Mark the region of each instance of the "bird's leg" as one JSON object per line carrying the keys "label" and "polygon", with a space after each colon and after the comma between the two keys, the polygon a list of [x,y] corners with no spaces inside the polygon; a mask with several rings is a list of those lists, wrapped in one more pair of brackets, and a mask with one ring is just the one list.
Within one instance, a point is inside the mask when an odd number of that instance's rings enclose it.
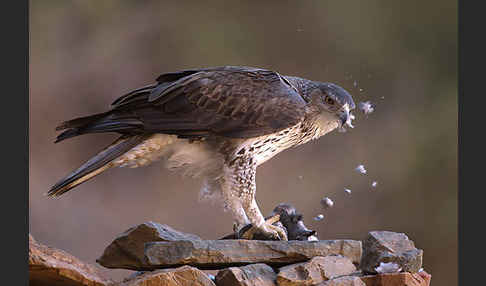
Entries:
{"label": "bird's leg", "polygon": [[260,233],[264,236],[272,239],[283,240],[288,240],[287,236],[286,231],[281,228],[272,224],[279,221],[280,216],[274,216],[265,221],[265,220],[259,209],[254,196],[254,191],[249,205],[245,207],[244,203],[244,208],[246,212],[248,217],[252,223],[253,227],[243,234],[242,238],[247,239],[252,239],[255,234]]}
{"label": "bird's leg", "polygon": [[254,233],[259,232],[264,236],[274,239],[287,240],[287,236],[285,230],[277,226],[271,225],[274,221],[269,223],[265,222],[264,218],[259,209],[255,199],[256,185],[256,166],[251,158],[239,157],[231,161],[225,168],[225,176],[222,188],[226,206],[232,211],[237,221],[241,226],[241,217],[246,217],[252,225],[251,235],[246,235],[244,238],[251,239]]}
{"label": "bird's leg", "polygon": [[223,195],[224,199],[225,207],[226,210],[230,210],[232,213],[235,221],[233,225],[233,231],[237,233],[240,229],[246,225],[250,224],[250,222],[240,202],[232,197],[231,193],[225,192],[223,188]]}

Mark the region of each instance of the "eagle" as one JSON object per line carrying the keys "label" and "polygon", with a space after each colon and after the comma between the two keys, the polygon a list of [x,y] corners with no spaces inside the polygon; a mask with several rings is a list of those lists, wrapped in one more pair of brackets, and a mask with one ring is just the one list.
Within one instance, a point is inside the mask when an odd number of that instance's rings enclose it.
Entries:
{"label": "eagle", "polygon": [[258,232],[274,239],[288,240],[285,230],[265,220],[256,201],[256,168],[286,148],[297,146],[318,138],[337,128],[352,127],[353,115],[349,112],[356,107],[352,97],[344,88],[332,83],[320,82],[292,76],[286,76],[267,69],[235,66],[209,68],[184,70],[160,75],[154,83],[134,90],[116,99],[108,111],[63,122],[55,130],[65,130],[57,136],[55,143],[84,134],[112,132],[120,134],[119,138],[49,189],[47,196],[57,197],[109,169],[115,167],[142,167],[162,158],[168,170],[177,170],[188,176],[203,178],[203,192],[209,196],[214,195],[222,200],[224,208],[232,213],[237,228],[252,224],[253,233]]}

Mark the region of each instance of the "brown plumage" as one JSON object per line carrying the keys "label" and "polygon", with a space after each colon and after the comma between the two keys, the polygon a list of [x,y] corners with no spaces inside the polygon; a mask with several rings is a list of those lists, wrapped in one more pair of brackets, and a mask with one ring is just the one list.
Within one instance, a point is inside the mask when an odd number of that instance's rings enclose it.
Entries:
{"label": "brown plumage", "polygon": [[63,123],[55,129],[65,131],[58,136],[56,142],[87,133],[118,132],[122,137],[51,188],[47,195],[58,196],[112,167],[123,166],[136,167],[145,165],[163,157],[169,169],[183,170],[187,175],[205,177],[204,191],[221,195],[227,208],[231,210],[240,225],[250,223],[269,233],[282,235],[281,231],[265,224],[254,198],[256,167],[281,151],[319,137],[336,128],[345,124],[351,125],[349,111],[355,107],[350,95],[339,86],[329,83],[321,83],[295,77],[284,76],[269,70],[247,67],[235,67],[227,66],[170,73],[159,76],[156,83],[132,91],[113,102],[111,110],[103,113],[75,119]]}
{"label": "brown plumage", "polygon": [[290,84],[277,73],[260,69],[232,67],[224,67],[190,71],[161,75],[157,80],[158,84],[148,86],[131,92],[117,99],[112,105],[113,109],[105,113],[75,119],[65,122],[56,128],[58,130],[69,129],[57,137],[57,142],[82,134],[102,132],[115,132],[133,134],[150,132],[155,133],[175,134],[188,137],[200,137],[212,135],[240,138],[254,137],[274,132],[297,123],[303,116],[304,100]]}

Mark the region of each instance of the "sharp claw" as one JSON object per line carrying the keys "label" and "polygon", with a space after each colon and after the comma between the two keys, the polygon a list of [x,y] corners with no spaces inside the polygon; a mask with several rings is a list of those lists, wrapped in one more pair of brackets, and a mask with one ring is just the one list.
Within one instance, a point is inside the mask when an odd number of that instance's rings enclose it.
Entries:
{"label": "sharp claw", "polygon": [[260,236],[266,236],[266,239],[289,241],[285,230],[278,226],[272,224],[279,221],[280,217],[278,214],[266,220],[263,226],[259,228],[254,226],[252,226],[248,229],[242,233],[241,232],[240,238],[249,240],[254,239],[255,235]]}
{"label": "sharp claw", "polygon": [[285,232],[281,231],[282,232],[278,233],[279,237],[279,239],[284,241],[288,241],[288,240],[287,236]]}

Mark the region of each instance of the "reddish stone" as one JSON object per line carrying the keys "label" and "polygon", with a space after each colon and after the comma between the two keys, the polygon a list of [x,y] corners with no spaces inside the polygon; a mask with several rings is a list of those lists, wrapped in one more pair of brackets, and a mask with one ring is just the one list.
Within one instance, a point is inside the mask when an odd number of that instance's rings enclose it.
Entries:
{"label": "reddish stone", "polygon": [[355,276],[344,276],[329,280],[328,280],[316,285],[317,286],[366,286],[366,285],[359,277]]}
{"label": "reddish stone", "polygon": [[111,280],[103,278],[96,266],[84,263],[75,257],[64,251],[43,245],[35,241],[29,233],[29,277],[30,285],[44,285],[59,286],[63,285],[78,286],[103,286],[113,282]]}
{"label": "reddish stone", "polygon": [[145,273],[129,280],[123,281],[115,286],[187,286],[215,286],[214,282],[203,272],[191,266],[182,266],[177,268],[160,270],[148,272]]}
{"label": "reddish stone", "polygon": [[420,272],[416,273],[403,272],[399,273],[389,273],[385,274],[369,275],[360,277],[363,282],[365,282],[366,286],[430,286],[431,275],[423,271]]}
{"label": "reddish stone", "polygon": [[261,264],[253,264],[241,267],[232,267],[220,270],[215,278],[215,284],[219,286],[276,286],[276,279],[277,275],[269,265],[259,263]]}
{"label": "reddish stone", "polygon": [[280,268],[277,277],[277,284],[280,286],[293,286],[314,285],[330,279],[356,272],[356,268],[348,258],[337,255],[330,255],[332,256],[319,257],[315,257],[307,262],[294,264]]}

